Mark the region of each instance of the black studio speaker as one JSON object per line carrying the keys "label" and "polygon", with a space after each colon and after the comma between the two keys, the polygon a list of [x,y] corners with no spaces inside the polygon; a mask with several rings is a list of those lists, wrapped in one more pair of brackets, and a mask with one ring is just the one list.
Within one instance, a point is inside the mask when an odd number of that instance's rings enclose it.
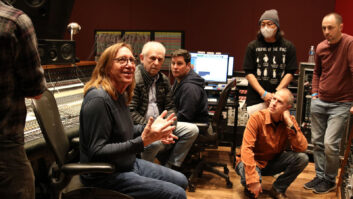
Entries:
{"label": "black studio speaker", "polygon": [[74,0],[7,0],[12,6],[21,10],[28,15],[31,19],[34,26],[36,32],[37,38],[42,39],[63,39],[69,19],[71,15],[72,7],[73,9]]}
{"label": "black studio speaker", "polygon": [[42,20],[47,20],[49,15],[50,4],[50,0],[8,0],[10,4],[12,4],[14,7],[19,9],[26,13],[33,21]]}
{"label": "black studio speaker", "polygon": [[38,49],[40,56],[41,61],[41,65],[54,65],[67,64],[71,64],[75,63],[75,41],[67,40],[55,40],[43,39],[45,40],[40,39],[39,41],[38,39]]}

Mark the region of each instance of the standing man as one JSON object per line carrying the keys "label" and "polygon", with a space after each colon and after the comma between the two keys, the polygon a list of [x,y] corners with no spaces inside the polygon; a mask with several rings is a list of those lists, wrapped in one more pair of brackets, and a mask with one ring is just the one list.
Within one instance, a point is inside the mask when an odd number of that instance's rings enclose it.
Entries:
{"label": "standing man", "polygon": [[[166,109],[168,114],[175,113],[175,106],[173,102],[171,88],[168,77],[162,73],[160,71],[165,58],[166,49],[161,43],[154,41],[150,41],[145,44],[140,55],[141,64],[137,66],[135,74],[136,88],[135,86],[133,98],[129,106],[132,117],[135,124],[146,124],[149,117],[155,118]],[[183,122],[178,122],[174,133],[178,138],[171,151],[165,163],[163,159],[162,162],[166,167],[172,168],[179,170],[187,154],[198,135],[198,127],[194,124]],[[153,162],[158,153],[171,146],[163,144],[159,140],[144,148],[146,149],[142,154],[143,159]]]}
{"label": "standing man", "polygon": [[[262,191],[261,180],[261,176],[271,176],[283,172],[275,181],[269,194],[275,199],[286,198],[285,192],[290,185],[308,164],[308,156],[304,153],[307,148],[307,141],[296,121],[293,115],[291,116],[289,110],[292,106],[294,100],[291,92],[288,89],[284,88],[277,91],[272,98],[268,108],[257,112],[251,115],[248,121],[244,134],[241,149],[240,163],[237,159],[236,171],[241,177],[241,182],[245,189],[245,194],[251,197],[257,198]],[[292,151],[285,151],[288,141]]]}
{"label": "standing man", "polygon": [[316,51],[315,66],[313,75],[312,86],[311,115],[311,120],[312,142],[314,146],[313,152],[314,156],[316,175],[314,179],[304,185],[304,188],[311,189],[316,193],[326,193],[336,188],[336,180],[339,164],[339,146],[341,139],[349,114],[349,109],[353,114],[353,108],[351,108],[353,100],[353,37],[349,35],[342,33],[343,25],[341,16],[336,13],[330,13],[323,18],[322,23],[322,29],[325,40],[318,44]]}
{"label": "standing man", "polygon": [[34,174],[24,148],[24,130],[26,114],[25,97],[39,98],[41,94],[45,89],[45,81],[43,71],[40,65],[39,55],[37,49],[37,43],[34,28],[31,21],[28,16],[21,11],[0,1],[0,99],[0,194],[2,198],[31,199],[35,199]]}
{"label": "standing man", "polygon": [[171,68],[173,76],[175,77],[175,81],[172,89],[174,101],[177,111],[177,115],[178,121],[188,122],[195,123],[209,123],[207,94],[204,89],[205,85],[205,80],[202,78],[192,70],[191,65],[191,56],[188,50],[180,49],[173,52],[171,56],[172,56]]}
{"label": "standing man", "polygon": [[275,91],[287,87],[293,78],[293,75],[297,69],[296,51],[294,45],[289,41],[283,38],[280,30],[279,19],[277,10],[271,9],[273,10],[268,10],[263,13],[258,22],[260,30],[257,36],[257,39],[249,43],[246,52],[244,60],[243,68],[246,73],[246,77],[250,85],[247,90],[247,99],[246,97],[247,109],[249,115],[259,110],[267,108]]}

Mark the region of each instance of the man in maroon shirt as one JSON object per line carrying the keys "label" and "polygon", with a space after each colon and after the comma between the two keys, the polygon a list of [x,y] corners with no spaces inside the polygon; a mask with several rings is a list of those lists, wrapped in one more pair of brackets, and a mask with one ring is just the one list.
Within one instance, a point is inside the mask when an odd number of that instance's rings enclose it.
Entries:
{"label": "man in maroon shirt", "polygon": [[342,33],[343,25],[341,16],[336,13],[330,13],[323,18],[322,25],[322,29],[325,40],[318,44],[316,51],[315,65],[312,84],[311,119],[313,151],[315,164],[316,176],[314,179],[304,185],[304,189],[310,189],[319,194],[326,193],[336,188],[336,180],[339,164],[339,146],[350,110],[353,114],[352,101],[353,103],[353,37],[349,35]]}

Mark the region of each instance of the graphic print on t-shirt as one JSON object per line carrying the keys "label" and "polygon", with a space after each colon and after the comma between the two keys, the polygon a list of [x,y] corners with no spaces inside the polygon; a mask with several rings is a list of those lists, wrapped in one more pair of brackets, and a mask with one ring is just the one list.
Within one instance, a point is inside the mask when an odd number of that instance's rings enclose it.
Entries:
{"label": "graphic print on t-shirt", "polygon": [[272,84],[278,84],[283,77],[286,64],[286,56],[287,48],[285,47],[257,47],[256,50],[257,59],[256,57],[257,67],[257,79],[260,81],[268,81]]}

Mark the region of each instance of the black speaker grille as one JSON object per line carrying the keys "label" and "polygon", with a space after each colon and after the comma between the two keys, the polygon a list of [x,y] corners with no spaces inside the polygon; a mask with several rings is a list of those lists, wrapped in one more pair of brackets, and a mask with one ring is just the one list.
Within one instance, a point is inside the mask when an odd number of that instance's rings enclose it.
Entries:
{"label": "black speaker grille", "polygon": [[71,64],[75,63],[75,41],[67,40],[38,40],[38,49],[40,56],[41,60],[41,64],[43,65],[56,64],[54,65],[63,64]]}

